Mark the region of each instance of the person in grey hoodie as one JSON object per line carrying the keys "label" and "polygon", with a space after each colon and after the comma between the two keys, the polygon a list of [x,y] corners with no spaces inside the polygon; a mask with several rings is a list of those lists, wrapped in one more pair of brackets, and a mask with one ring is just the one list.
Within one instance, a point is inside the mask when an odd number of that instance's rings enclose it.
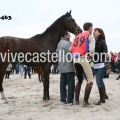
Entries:
{"label": "person in grey hoodie", "polygon": [[[57,50],[56,50],[58,54],[58,61],[59,69],[61,74],[60,79],[60,101],[63,103],[67,103],[69,105],[73,105],[74,95],[75,82],[74,77],[75,76],[73,63],[72,62],[72,56],[69,50],[70,46],[71,46],[70,37],[70,33],[68,31],[64,30],[62,33],[62,36],[60,41],[57,46]],[[68,92],[67,94],[66,87],[68,84]]]}

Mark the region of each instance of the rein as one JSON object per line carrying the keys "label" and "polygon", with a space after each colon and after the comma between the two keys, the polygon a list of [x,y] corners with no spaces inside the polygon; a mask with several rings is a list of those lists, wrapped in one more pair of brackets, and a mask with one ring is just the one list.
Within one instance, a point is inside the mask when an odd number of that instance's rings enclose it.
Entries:
{"label": "rein", "polygon": [[[78,33],[78,25],[76,23],[76,27],[74,29],[75,33],[74,31],[75,36],[78,35],[79,31]],[[67,21],[69,21],[71,17],[70,17],[66,19],[68,20]],[[70,24],[68,22],[66,23]]]}

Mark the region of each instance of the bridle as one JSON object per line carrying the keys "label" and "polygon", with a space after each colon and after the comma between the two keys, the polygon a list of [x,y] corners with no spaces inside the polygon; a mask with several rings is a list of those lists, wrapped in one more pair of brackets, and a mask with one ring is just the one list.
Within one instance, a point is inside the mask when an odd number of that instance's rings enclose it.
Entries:
{"label": "bridle", "polygon": [[[77,24],[76,25],[75,29],[74,27],[74,32],[75,36],[78,35],[79,31],[78,33],[78,28],[79,28]],[[68,21],[69,21],[71,17],[68,17],[67,20],[68,25],[69,24]]]}
{"label": "bridle", "polygon": [[74,34],[75,32],[75,36],[79,34],[78,30],[78,26],[77,24],[74,30],[75,31]]}

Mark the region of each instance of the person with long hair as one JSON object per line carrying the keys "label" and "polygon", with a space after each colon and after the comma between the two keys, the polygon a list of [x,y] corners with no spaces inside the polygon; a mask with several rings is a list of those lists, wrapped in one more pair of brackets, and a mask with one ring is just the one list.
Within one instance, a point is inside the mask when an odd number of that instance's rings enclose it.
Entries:
{"label": "person with long hair", "polygon": [[105,63],[107,59],[106,60],[108,50],[106,42],[105,37],[104,31],[100,28],[95,28],[93,34],[95,38],[96,42],[95,47],[95,54],[93,54],[94,67],[96,78],[96,82],[98,87],[100,98],[100,99],[96,104],[96,105],[100,105],[101,103],[105,103],[105,99],[108,99],[108,97],[106,93],[105,85],[103,79],[105,75]]}

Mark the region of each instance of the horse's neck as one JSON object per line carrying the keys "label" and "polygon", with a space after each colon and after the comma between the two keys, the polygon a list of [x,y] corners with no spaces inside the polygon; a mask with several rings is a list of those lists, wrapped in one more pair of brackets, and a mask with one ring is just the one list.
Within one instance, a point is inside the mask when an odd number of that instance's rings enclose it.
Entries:
{"label": "horse's neck", "polygon": [[49,42],[52,42],[53,45],[56,50],[56,48],[58,43],[59,43],[61,36],[61,31],[63,31],[63,27],[61,26],[56,26],[56,28],[50,32],[51,36],[51,39],[49,39]]}

